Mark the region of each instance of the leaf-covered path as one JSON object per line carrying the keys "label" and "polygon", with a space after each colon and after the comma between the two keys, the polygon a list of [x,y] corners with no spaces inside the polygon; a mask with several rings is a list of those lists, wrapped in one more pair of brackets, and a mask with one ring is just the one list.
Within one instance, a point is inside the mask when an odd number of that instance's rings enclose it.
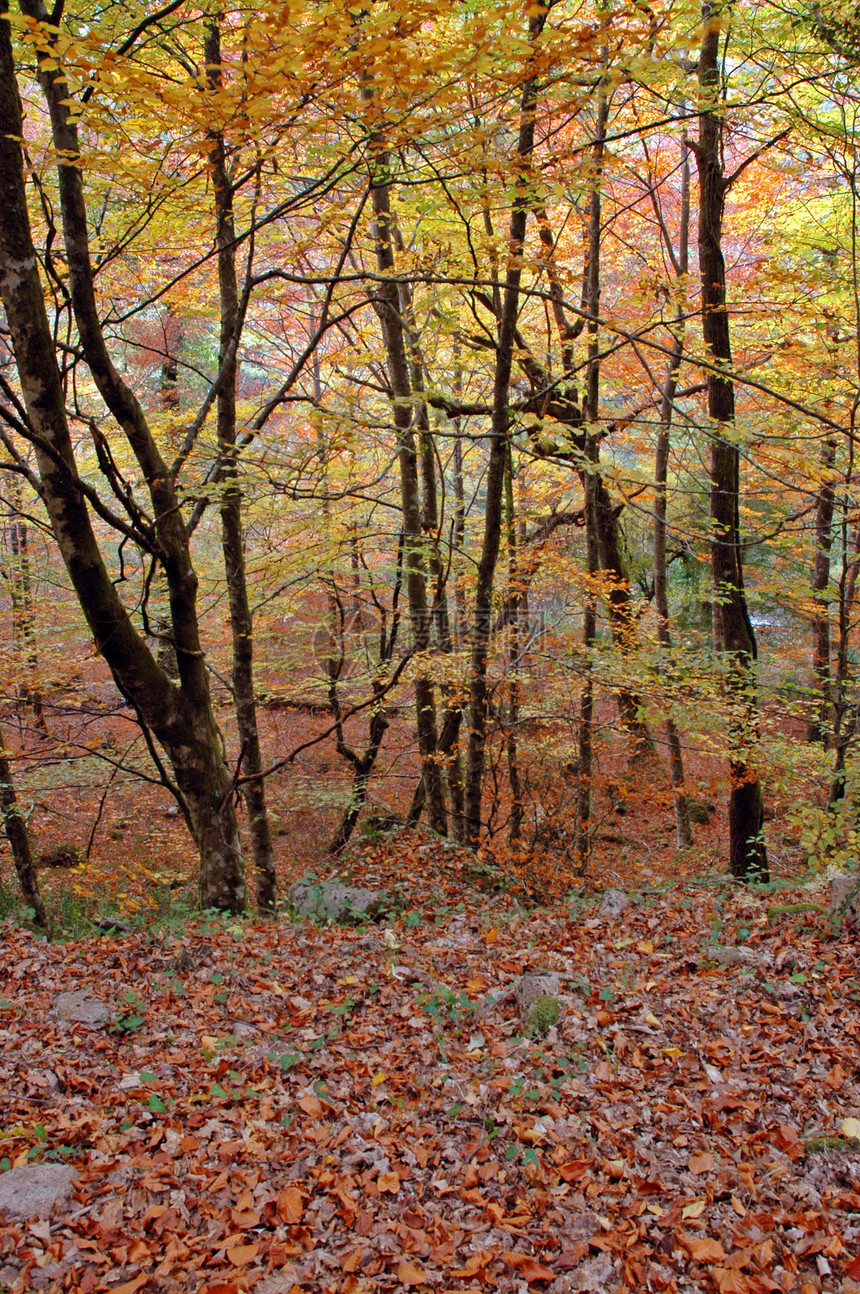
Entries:
{"label": "leaf-covered path", "polygon": [[[389,921],[356,929],[284,923],[198,922],[191,933],[130,934],[49,947],[7,924],[0,984],[0,1080],[4,1168],[59,1160],[78,1170],[74,1191],[49,1220],[9,1220],[0,1229],[0,1290],[233,1292],[448,1290],[721,1290],[860,1291],[860,1153],[849,1144],[816,1151],[813,1137],[838,1137],[844,1120],[860,1117],[860,955],[850,936],[831,934],[816,911],[767,915],[775,899],[704,882],[636,895],[621,917],[600,916],[597,898],[567,908],[528,910],[463,883],[461,855],[429,844],[410,857],[402,907]],[[561,1019],[543,1036],[527,1039],[510,990],[522,973],[553,970],[561,976]],[[66,992],[90,993],[108,1008],[107,1020],[88,1024],[58,1016],[57,998]],[[404,870],[395,846],[372,850],[361,881],[389,881]]]}

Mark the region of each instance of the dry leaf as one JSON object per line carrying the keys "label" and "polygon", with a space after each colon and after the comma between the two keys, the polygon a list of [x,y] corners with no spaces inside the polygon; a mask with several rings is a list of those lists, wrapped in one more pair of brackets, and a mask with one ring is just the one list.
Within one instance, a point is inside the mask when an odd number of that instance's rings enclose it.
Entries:
{"label": "dry leaf", "polygon": [[230,1262],[235,1266],[240,1267],[245,1266],[252,1262],[259,1250],[259,1246],[255,1242],[234,1247],[227,1250],[227,1256]]}
{"label": "dry leaf", "polygon": [[277,1211],[285,1223],[293,1225],[300,1222],[304,1211],[304,1204],[300,1191],[293,1186],[279,1191],[277,1198]]}
{"label": "dry leaf", "polygon": [[555,1273],[530,1256],[514,1252],[507,1252],[502,1255],[504,1263],[513,1268],[528,1282],[554,1280]]}
{"label": "dry leaf", "polygon": [[709,1237],[684,1241],[694,1260],[702,1264],[718,1263],[724,1260],[726,1255],[721,1243]]}
{"label": "dry leaf", "polygon": [[399,1190],[401,1185],[399,1177],[395,1171],[381,1173],[377,1181],[377,1186],[380,1192],[387,1192],[395,1195]]}
{"label": "dry leaf", "polygon": [[699,1175],[713,1171],[715,1165],[712,1153],[706,1151],[693,1154],[690,1159],[689,1164],[690,1172],[695,1175]]}
{"label": "dry leaf", "polygon": [[416,1264],[403,1260],[398,1264],[397,1274],[398,1280],[403,1284],[409,1286],[424,1284],[427,1282],[426,1274],[423,1269]]}

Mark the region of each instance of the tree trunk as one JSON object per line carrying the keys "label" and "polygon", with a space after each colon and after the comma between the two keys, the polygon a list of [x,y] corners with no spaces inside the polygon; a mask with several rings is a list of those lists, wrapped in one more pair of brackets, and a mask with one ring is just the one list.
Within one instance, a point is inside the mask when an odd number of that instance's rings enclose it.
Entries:
{"label": "tree trunk", "polygon": [[811,587],[813,600],[812,635],[812,704],[815,713],[807,725],[807,741],[823,743],[828,739],[831,699],[829,602],[826,595],[830,580],[833,517],[835,497],[832,476],[836,452],[836,440],[830,437],[825,443],[822,450],[823,479],[817,495],[815,523],[815,552]]}
{"label": "tree trunk", "polygon": [[[754,674],[756,646],[744,591],[739,516],[739,449],[733,439],[735,412],[733,381],[726,374],[709,370],[707,376],[708,413],[711,423],[710,478],[710,515],[712,530],[712,575],[715,594],[715,618],[720,649],[730,656],[729,736],[731,785],[729,811],[731,872],[738,879],[768,880],[767,854],[760,836],[763,824],[763,798],[755,761],[758,739],[758,715]],[[722,249],[722,227],[726,182],[722,162],[723,119],[719,100],[719,34],[729,8],[707,2],[702,7],[704,30],[698,65],[699,95],[699,138],[695,148],[700,184],[698,235],[704,340],[710,356],[719,367],[730,368],[732,361],[724,259]]]}
{"label": "tree trunk", "polygon": [[[36,728],[44,735],[48,732],[44,711],[43,699],[40,681],[34,605],[32,594],[28,529],[26,521],[16,512],[10,520],[10,552],[12,569],[10,583],[14,635],[23,657],[26,674],[18,689],[19,700],[31,707]],[[15,491],[15,506],[19,503],[19,491]]]}
{"label": "tree trunk", "polygon": [[[8,21],[0,24],[0,287],[34,444],[43,497],[57,545],[99,651],[103,655],[121,692],[127,697],[169,754],[193,827],[201,862],[200,893],[203,904],[239,912],[244,906],[245,891],[231,780],[224,764],[210,699],[196,612],[197,583],[175,489],[137,401],[108,358],[96,309],[76,134],[68,115],[68,90],[58,73],[43,67],[41,79],[50,107],[55,144],[64,160],[58,169],[65,240],[75,314],[88,367],[106,403],[124,430],[145,476],[156,519],[153,524],[136,517],[138,541],[161,559],[168,578],[173,631],[179,660],[180,686],[174,685],[155,661],[121,601],[103,561],[90,520],[86,489],[78,474],[65,409],[64,395],[33,246],[23,177],[22,128]],[[0,0],[0,16],[5,17],[7,0]]]}
{"label": "tree trunk", "polygon": [[[241,754],[242,793],[247,813],[251,839],[257,904],[262,911],[274,911],[277,892],[273,845],[267,811],[254,685],[253,620],[248,597],[242,517],[242,495],[238,480],[236,436],[236,384],[238,371],[235,340],[241,322],[235,260],[235,237],[231,187],[227,171],[224,137],[218,133],[211,135],[210,165],[212,172],[216,214],[220,311],[219,368],[226,367],[217,396],[217,420],[219,452],[223,466],[220,512],[223,551],[232,637],[232,682]],[[204,47],[208,84],[216,89],[222,81],[220,31],[217,22],[208,27]]]}
{"label": "tree trunk", "polygon": [[[377,289],[377,301],[392,394],[393,414],[397,435],[403,522],[406,583],[414,653],[424,653],[430,645],[430,609],[428,604],[417,452],[412,404],[412,390],[404,324],[397,281],[393,276],[395,267],[393,221],[390,205],[390,160],[381,139],[376,139],[372,154],[371,196],[374,215],[374,234],[378,272],[387,279]],[[416,722],[429,825],[440,834],[446,834],[447,826],[443,785],[438,761],[436,711],[433,685],[419,667],[415,683]],[[366,97],[372,98],[372,89],[366,88]]]}
{"label": "tree trunk", "polygon": [[[658,642],[668,651],[671,647],[667,583],[666,547],[667,483],[671,427],[677,380],[683,354],[685,330],[685,308],[680,304],[676,314],[672,352],[668,363],[661,397],[660,418],[656,448],[653,546],[655,607],[658,619]],[[675,721],[669,714],[665,724],[675,816],[677,849],[682,849],[693,845],[693,838],[687,800],[684,790],[685,780],[681,742]],[[677,259],[672,255],[679,280],[688,274],[689,248],[690,178],[689,157],[685,133],[682,144],[681,209]],[[668,232],[665,236],[668,245]]]}
{"label": "tree trunk", "polygon": [[18,807],[11,769],[2,729],[0,729],[0,812],[3,818],[4,829],[10,845],[24,903],[33,911],[35,923],[50,937],[50,922],[39,889],[37,872],[26,822]]}
{"label": "tree trunk", "polygon": [[[484,533],[477,574],[472,639],[468,745],[464,803],[467,842],[475,849],[480,841],[488,693],[487,669],[491,627],[492,596],[501,537],[502,501],[509,437],[509,392],[520,295],[523,251],[529,203],[529,190],[533,182],[531,162],[534,147],[538,81],[531,71],[522,88],[518,139],[514,158],[519,196],[511,211],[508,246],[509,258],[498,321],[497,346],[493,392],[489,462],[486,480]],[[529,18],[529,36],[533,42],[543,30],[547,11],[540,9]]]}

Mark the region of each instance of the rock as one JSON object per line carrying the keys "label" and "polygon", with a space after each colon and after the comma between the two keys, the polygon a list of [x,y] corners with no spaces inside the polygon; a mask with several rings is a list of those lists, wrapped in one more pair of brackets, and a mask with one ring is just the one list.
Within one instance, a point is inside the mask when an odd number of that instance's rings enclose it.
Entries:
{"label": "rock", "polygon": [[230,1029],[231,1034],[237,1043],[254,1041],[256,1039],[258,1032],[254,1027],[244,1022],[239,1021],[235,1021],[232,1025]]}
{"label": "rock", "polygon": [[756,955],[753,950],[745,947],[714,945],[709,945],[705,950],[704,954],[707,960],[721,965],[744,964],[748,965],[756,962]]}
{"label": "rock", "polygon": [[288,890],[288,899],[299,915],[335,922],[357,922],[377,916],[386,903],[386,891],[348,885],[335,880],[321,881],[299,881]]}
{"label": "rock", "polygon": [[629,901],[624,891],[617,888],[610,888],[604,894],[599,910],[600,916],[616,919],[630,906]]}
{"label": "rock", "polygon": [[852,911],[857,910],[860,903],[860,874],[855,872],[834,877],[831,886],[830,899],[827,911],[828,918],[846,919],[847,924],[851,924]]}
{"label": "rock", "polygon": [[98,930],[107,933],[132,933],[134,928],[128,923],[117,917],[106,916],[96,918],[95,925]]}
{"label": "rock", "polygon": [[614,1269],[613,1260],[606,1254],[602,1254],[596,1257],[589,1259],[571,1274],[570,1291],[588,1291],[592,1294],[606,1289],[613,1277]]}
{"label": "rock", "polygon": [[711,802],[687,798],[687,809],[690,822],[695,825],[708,825],[710,821],[710,815],[716,806]]}
{"label": "rock", "polygon": [[538,999],[544,997],[554,997],[558,994],[560,987],[560,975],[551,972],[542,974],[528,974],[521,977],[514,987],[514,997],[517,1003],[521,1021],[526,1025],[530,1013],[533,1006]]}
{"label": "rock", "polygon": [[55,1207],[64,1201],[71,1193],[78,1176],[74,1168],[67,1165],[44,1163],[13,1168],[0,1175],[0,1214],[4,1214],[8,1220],[49,1216]]}
{"label": "rock", "polygon": [[86,991],[61,993],[54,1001],[54,1010],[59,1019],[64,1019],[93,1026],[104,1024],[112,1016],[109,1008],[101,1001]]}

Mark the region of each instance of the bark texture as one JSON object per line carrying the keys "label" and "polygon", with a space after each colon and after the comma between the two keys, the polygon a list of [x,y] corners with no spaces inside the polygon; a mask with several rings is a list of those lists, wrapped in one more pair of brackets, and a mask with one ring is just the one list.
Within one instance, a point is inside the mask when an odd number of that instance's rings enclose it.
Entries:
{"label": "bark texture", "polygon": [[760,837],[763,823],[763,798],[755,762],[758,716],[754,671],[756,645],[744,589],[739,513],[740,454],[735,435],[734,385],[728,371],[732,361],[722,238],[724,203],[727,186],[722,160],[722,118],[719,97],[719,33],[729,7],[707,3],[702,6],[703,36],[698,65],[699,93],[697,160],[700,188],[698,235],[704,339],[710,355],[723,372],[707,372],[708,413],[711,423],[710,476],[710,504],[712,569],[719,648],[730,657],[729,719],[731,788],[729,810],[731,873],[739,879],[768,879],[767,855]]}

